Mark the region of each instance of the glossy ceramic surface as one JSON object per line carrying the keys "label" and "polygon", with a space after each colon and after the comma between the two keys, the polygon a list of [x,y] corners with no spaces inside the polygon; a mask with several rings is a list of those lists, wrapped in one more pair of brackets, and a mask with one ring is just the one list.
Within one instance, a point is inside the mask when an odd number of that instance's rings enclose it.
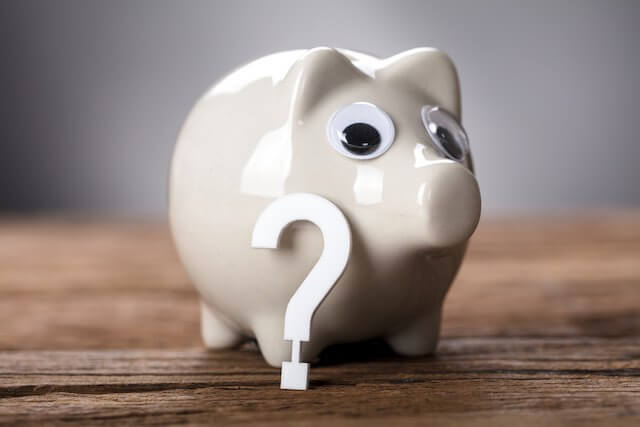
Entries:
{"label": "glossy ceramic surface", "polygon": [[[198,101],[185,123],[174,152],[170,182],[170,222],[180,256],[202,298],[202,331],[205,344],[213,349],[234,346],[248,337],[256,337],[266,361],[276,367],[290,356],[290,343],[283,340],[284,313],[288,300],[315,263],[322,251],[322,239],[316,227],[306,222],[295,223],[285,231],[278,251],[255,250],[250,247],[252,228],[263,209],[274,199],[293,192],[315,193],[335,203],[348,219],[352,232],[352,252],[345,273],[317,311],[312,324],[311,341],[302,345],[303,360],[313,360],[325,346],[382,336],[398,353],[412,355],[432,352],[436,346],[443,299],[462,261],[467,240],[474,230],[480,216],[480,195],[468,151],[459,162],[447,152],[460,130],[434,126],[435,141],[423,122],[423,106],[438,107],[458,123],[460,119],[460,94],[455,67],[446,55],[435,49],[419,48],[385,59],[340,49],[319,48],[273,54],[243,66],[219,82]],[[354,139],[346,141],[348,130],[339,130],[353,119]],[[376,143],[362,142],[362,134]]]}

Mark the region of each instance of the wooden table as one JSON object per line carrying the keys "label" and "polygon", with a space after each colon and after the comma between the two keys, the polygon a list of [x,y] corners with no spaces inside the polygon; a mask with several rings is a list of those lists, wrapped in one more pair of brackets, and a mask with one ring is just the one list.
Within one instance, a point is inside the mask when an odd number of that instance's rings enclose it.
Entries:
{"label": "wooden table", "polygon": [[165,224],[83,221],[3,219],[0,227],[0,423],[131,424],[182,423],[218,423],[271,425],[398,426],[421,424],[446,425],[640,425],[640,212],[573,218],[483,222],[472,240],[468,257],[446,303],[441,344],[437,356],[412,359],[395,358],[382,344],[372,343],[329,351],[322,364],[311,369],[311,389],[305,392],[279,391],[279,370],[268,367],[252,347],[217,353],[203,350],[199,337],[197,298],[176,258]]}

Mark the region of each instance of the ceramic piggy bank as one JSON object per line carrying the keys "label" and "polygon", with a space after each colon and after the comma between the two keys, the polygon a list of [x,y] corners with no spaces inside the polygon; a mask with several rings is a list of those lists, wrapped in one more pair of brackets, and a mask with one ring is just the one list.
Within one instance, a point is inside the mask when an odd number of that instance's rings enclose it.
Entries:
{"label": "ceramic piggy bank", "polygon": [[210,89],[194,107],[182,129],[173,157],[170,178],[170,224],[180,256],[201,297],[201,331],[208,348],[229,348],[255,336],[266,362],[276,367],[291,357],[291,343],[283,339],[284,316],[288,301],[314,265],[323,249],[323,238],[316,225],[300,220],[283,230],[278,250],[263,250],[251,248],[252,231],[259,215],[272,201],[290,193],[312,193],[330,201],[345,215],[351,230],[351,254],[343,275],[316,311],[311,328],[311,339],[302,346],[302,360],[313,361],[326,346],[381,337],[400,355],[420,355],[433,352],[437,344],[443,300],[463,258],[467,241],[479,221],[481,200],[465,133],[460,123],[460,94],[455,66],[447,56],[434,48],[418,48],[384,59],[344,49],[318,48],[270,54],[238,69]]}

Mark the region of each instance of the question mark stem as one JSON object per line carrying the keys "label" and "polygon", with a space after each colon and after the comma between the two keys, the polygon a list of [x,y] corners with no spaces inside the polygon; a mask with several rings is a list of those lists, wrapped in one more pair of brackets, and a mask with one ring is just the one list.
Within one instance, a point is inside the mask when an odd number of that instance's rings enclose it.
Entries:
{"label": "question mark stem", "polygon": [[308,193],[292,193],[275,200],[265,208],[258,218],[254,227],[251,246],[255,248],[264,248],[277,249],[282,231],[292,222],[304,220],[314,223],[320,229],[325,243],[321,256],[289,301],[285,314],[284,325],[284,340],[291,340],[291,362],[282,362],[281,389],[304,390],[308,388],[308,377],[309,363],[300,363],[301,341],[310,341],[311,321],[316,310],[345,270],[351,249],[351,233],[347,220],[339,209],[332,203],[323,197]]}
{"label": "question mark stem", "polygon": [[301,347],[301,342],[293,339],[292,344],[292,352],[291,361],[294,363],[299,363],[300,359]]}

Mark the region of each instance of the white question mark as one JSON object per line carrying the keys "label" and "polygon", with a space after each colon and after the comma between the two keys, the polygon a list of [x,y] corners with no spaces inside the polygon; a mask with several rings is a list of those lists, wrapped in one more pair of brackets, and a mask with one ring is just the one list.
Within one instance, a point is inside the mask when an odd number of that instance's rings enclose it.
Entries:
{"label": "white question mark", "polygon": [[281,378],[281,389],[307,390],[308,386],[308,376],[309,364],[300,362],[300,342],[310,340],[311,320],[317,308],[344,272],[351,251],[351,233],[347,220],[339,209],[332,203],[326,199],[317,195],[308,193],[292,193],[275,200],[261,213],[254,227],[251,246],[255,248],[264,248],[277,249],[281,233],[290,223],[300,220],[310,221],[320,228],[324,241],[324,248],[319,259],[288,302],[284,322],[284,339],[292,341],[292,351],[291,362],[284,361],[282,365]]}

